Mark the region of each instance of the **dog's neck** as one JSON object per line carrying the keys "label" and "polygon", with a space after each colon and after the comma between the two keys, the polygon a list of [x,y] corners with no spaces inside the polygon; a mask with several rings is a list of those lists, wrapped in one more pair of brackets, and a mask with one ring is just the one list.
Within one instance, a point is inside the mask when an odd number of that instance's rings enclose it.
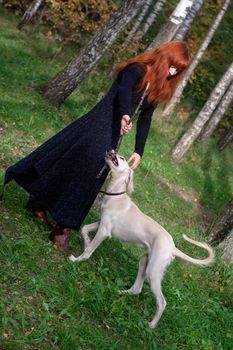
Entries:
{"label": "dog's neck", "polygon": [[110,181],[107,187],[107,188],[106,192],[111,193],[117,193],[126,192],[127,190],[127,185],[126,181],[125,176],[120,176],[122,177],[116,176],[114,176],[113,173]]}

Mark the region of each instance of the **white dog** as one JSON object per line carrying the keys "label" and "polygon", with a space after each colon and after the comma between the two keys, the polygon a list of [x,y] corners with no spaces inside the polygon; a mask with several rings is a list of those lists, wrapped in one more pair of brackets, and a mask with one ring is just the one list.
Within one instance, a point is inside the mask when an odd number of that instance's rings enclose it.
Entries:
{"label": "white dog", "polygon": [[[139,262],[139,270],[135,282],[131,288],[121,292],[132,294],[140,294],[146,276],[157,301],[157,310],[153,319],[149,324],[153,328],[156,326],[166,306],[166,302],[161,289],[161,283],[165,269],[176,256],[197,265],[205,266],[213,262],[214,258],[214,253],[212,249],[208,244],[195,241],[184,235],[183,236],[187,241],[205,249],[209,252],[208,258],[200,260],[190,257],[176,248],[171,236],[163,227],[146,215],[142,213],[136,205],[132,201],[128,195],[133,189],[133,172],[124,158],[118,155],[113,151],[106,153],[106,161],[111,168],[112,176],[103,200],[101,207],[101,221],[83,227],[81,232],[84,239],[85,249],[83,253],[77,258],[72,255],[68,258],[74,262],[88,259],[105,238],[113,237],[123,241],[133,243],[145,248],[146,254],[142,256]],[[97,230],[95,237],[91,241],[88,233]]]}

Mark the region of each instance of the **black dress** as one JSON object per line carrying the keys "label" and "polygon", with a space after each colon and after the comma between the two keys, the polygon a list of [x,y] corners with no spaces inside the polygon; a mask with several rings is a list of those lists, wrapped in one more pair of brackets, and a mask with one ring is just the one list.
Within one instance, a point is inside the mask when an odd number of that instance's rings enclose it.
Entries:
{"label": "black dress", "polygon": [[[121,116],[128,113],[131,117],[140,100],[140,95],[134,92],[135,86],[143,74],[142,68],[136,64],[131,64],[120,72],[105,97],[88,113],[72,123],[40,146],[30,154],[7,169],[5,176],[5,185],[13,179],[29,193],[28,207],[35,209],[43,209],[48,211],[56,222],[70,228],[79,229],[97,195],[96,189],[101,187],[108,173],[107,169],[97,181],[96,177],[105,163],[105,154],[107,150],[115,149],[120,135]],[[140,115],[137,122],[136,142],[134,151],[142,156],[151,121],[154,108],[145,100],[142,105]]]}

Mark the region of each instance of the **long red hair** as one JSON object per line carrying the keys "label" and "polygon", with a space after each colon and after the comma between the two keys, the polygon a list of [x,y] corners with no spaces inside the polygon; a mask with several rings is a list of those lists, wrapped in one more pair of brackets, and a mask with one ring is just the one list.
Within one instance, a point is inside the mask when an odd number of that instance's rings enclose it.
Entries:
{"label": "long red hair", "polygon": [[[141,54],[133,58],[131,58],[117,65],[114,70],[117,74],[132,63],[136,63],[140,65],[144,72],[144,76],[139,82],[136,88],[137,93],[143,91],[149,82],[149,85],[147,98],[148,102],[154,105],[163,104],[169,101],[173,94],[177,85],[182,78],[185,70],[190,65],[190,60],[188,48],[185,42],[179,41],[170,41],[153,50]],[[173,66],[177,69],[178,73],[173,76],[169,75],[169,67]]]}

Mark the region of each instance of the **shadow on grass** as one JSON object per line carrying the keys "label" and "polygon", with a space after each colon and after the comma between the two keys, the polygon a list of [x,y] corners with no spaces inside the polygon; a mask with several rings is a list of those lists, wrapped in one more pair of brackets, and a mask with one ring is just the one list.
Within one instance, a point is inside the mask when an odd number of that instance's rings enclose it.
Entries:
{"label": "shadow on grass", "polygon": [[202,206],[207,206],[213,210],[217,214],[221,214],[225,207],[232,197],[232,188],[230,182],[230,178],[232,170],[231,164],[228,164],[226,152],[222,152],[217,158],[213,153],[213,145],[207,145],[204,157],[203,156],[202,167],[203,173],[205,177],[204,180],[203,191],[200,197]]}

